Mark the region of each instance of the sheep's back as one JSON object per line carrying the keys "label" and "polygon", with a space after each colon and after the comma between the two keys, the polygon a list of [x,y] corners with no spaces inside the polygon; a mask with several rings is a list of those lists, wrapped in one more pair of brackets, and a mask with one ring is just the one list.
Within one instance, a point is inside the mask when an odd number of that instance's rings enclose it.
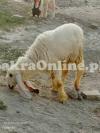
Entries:
{"label": "sheep's back", "polygon": [[55,57],[58,58],[63,59],[67,58],[70,54],[74,54],[72,55],[75,56],[73,55],[78,56],[80,48],[81,50],[83,46],[83,33],[82,29],[78,26],[74,24],[66,24],[64,25],[59,27],[54,30],[50,31],[48,31],[44,33],[48,42],[49,43],[45,44],[48,49],[50,54],[51,54]]}
{"label": "sheep's back", "polygon": [[72,59],[74,60],[79,56],[80,50],[83,46],[83,33],[82,29],[78,26],[74,24],[65,24],[53,30],[49,31],[47,31],[39,35],[36,39],[32,45],[29,49],[27,53],[28,56],[32,59],[37,61],[38,60],[45,60],[50,62],[54,62],[58,60],[62,60],[66,59],[66,60],[71,56]]}

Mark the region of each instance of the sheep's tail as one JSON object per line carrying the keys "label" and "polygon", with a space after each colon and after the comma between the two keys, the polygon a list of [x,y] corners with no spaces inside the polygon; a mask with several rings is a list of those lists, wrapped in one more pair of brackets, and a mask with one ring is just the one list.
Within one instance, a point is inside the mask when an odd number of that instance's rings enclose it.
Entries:
{"label": "sheep's tail", "polygon": [[74,54],[70,54],[67,59],[67,63],[73,63],[77,64],[81,63],[84,59],[83,54],[83,48],[81,47],[78,51],[78,55],[76,56],[75,52]]}
{"label": "sheep's tail", "polygon": [[83,49],[80,49],[79,52],[79,57],[78,55],[77,59],[75,63],[76,63],[76,67],[78,71],[79,69],[82,73],[83,75],[85,72],[85,65],[84,60]]}
{"label": "sheep's tail", "polygon": [[83,48],[80,48],[79,51],[79,53],[76,59],[75,63],[78,64],[82,62],[83,62],[84,58],[83,52]]}

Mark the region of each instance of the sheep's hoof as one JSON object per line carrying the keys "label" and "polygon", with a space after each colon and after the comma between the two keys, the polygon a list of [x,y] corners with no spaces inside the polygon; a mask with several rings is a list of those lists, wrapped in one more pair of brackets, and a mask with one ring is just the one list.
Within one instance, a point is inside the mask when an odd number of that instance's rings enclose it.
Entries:
{"label": "sheep's hoof", "polygon": [[78,100],[81,101],[83,100],[83,96],[82,98],[81,94],[78,94]]}
{"label": "sheep's hoof", "polygon": [[81,93],[81,97],[82,95],[83,99],[87,99],[87,97],[82,91]]}
{"label": "sheep's hoof", "polygon": [[20,91],[20,95],[24,98],[30,100],[32,100],[32,96],[31,93],[30,93],[26,91]]}
{"label": "sheep's hoof", "polygon": [[57,89],[53,89],[51,90],[53,93],[57,93],[59,91]]}
{"label": "sheep's hoof", "polygon": [[65,101],[58,101],[62,104],[64,104]]}
{"label": "sheep's hoof", "polygon": [[88,99],[87,98],[87,96],[82,92],[78,92],[78,100]]}
{"label": "sheep's hoof", "polygon": [[28,94],[30,95],[25,94],[27,95],[23,96],[25,98],[29,100],[32,100],[32,95]]}
{"label": "sheep's hoof", "polygon": [[39,94],[39,90],[37,89],[33,89],[33,92],[37,94]]}
{"label": "sheep's hoof", "polygon": [[60,96],[59,101],[60,103],[64,104],[68,99],[68,95],[62,95],[64,96]]}

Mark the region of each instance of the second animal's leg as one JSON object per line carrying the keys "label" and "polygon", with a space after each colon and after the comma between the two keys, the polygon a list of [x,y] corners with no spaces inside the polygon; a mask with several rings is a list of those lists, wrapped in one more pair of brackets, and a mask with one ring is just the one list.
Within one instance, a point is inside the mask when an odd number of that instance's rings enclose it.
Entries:
{"label": "second animal's leg", "polygon": [[55,16],[55,0],[52,0],[52,18],[56,17]]}
{"label": "second animal's leg", "polygon": [[49,1],[50,0],[44,0],[44,4],[43,7],[44,5],[43,12],[43,17],[47,18],[48,5]]}

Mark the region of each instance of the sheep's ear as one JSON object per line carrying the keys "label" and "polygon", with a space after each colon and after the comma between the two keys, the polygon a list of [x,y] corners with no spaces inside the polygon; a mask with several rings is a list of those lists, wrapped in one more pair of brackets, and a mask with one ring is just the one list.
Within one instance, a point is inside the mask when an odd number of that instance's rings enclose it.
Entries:
{"label": "sheep's ear", "polygon": [[20,89],[21,90],[19,90],[21,95],[25,98],[30,99],[32,99],[32,96],[29,91],[25,86],[23,82],[20,74],[16,74],[16,81]]}
{"label": "sheep's ear", "polygon": [[25,86],[24,85],[20,74],[16,74],[16,78],[15,76],[16,80],[16,82],[17,84],[21,90],[25,90]]}
{"label": "sheep's ear", "polygon": [[22,82],[21,75],[20,74],[16,74],[16,78],[15,76],[16,80],[16,81],[18,85]]}

